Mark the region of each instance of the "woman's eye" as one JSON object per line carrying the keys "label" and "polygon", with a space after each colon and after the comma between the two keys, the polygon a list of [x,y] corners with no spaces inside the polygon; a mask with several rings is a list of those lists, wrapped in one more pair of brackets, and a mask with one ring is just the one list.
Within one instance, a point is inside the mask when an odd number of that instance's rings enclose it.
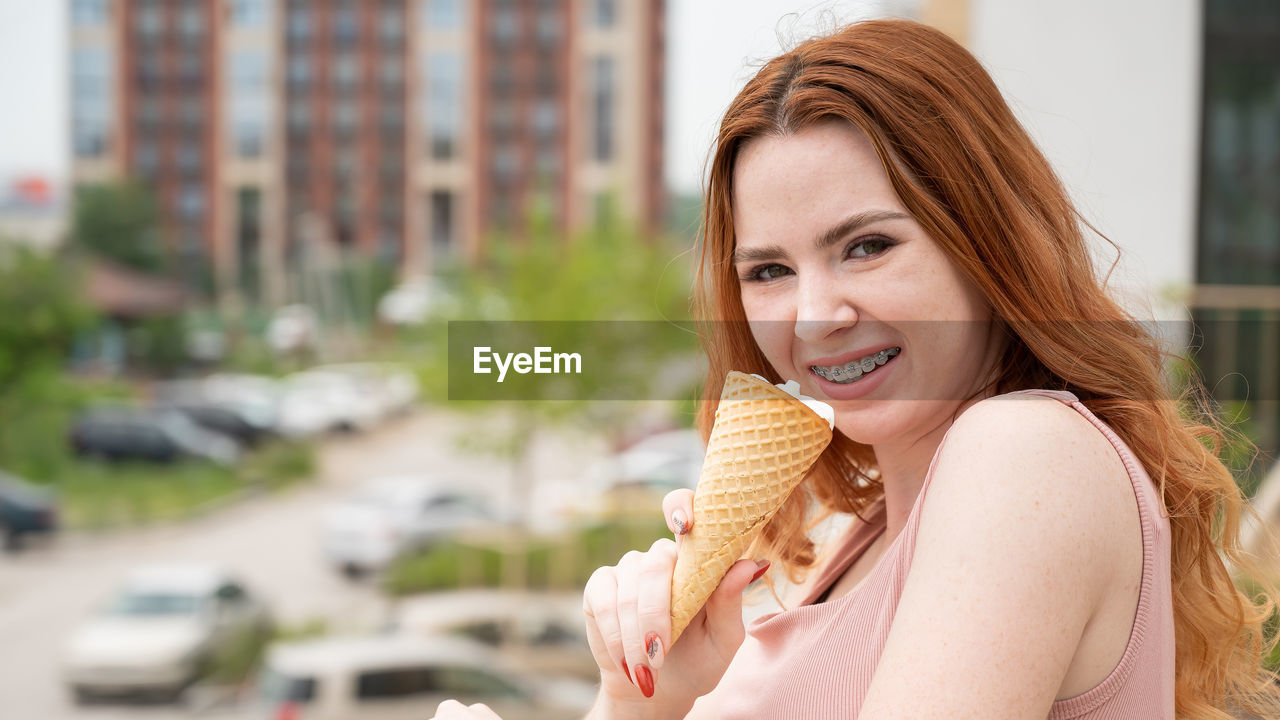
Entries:
{"label": "woman's eye", "polygon": [[790,271],[787,267],[777,264],[770,264],[756,267],[749,271],[743,279],[747,281],[768,281],[788,274]]}
{"label": "woman's eye", "polygon": [[892,244],[890,241],[882,237],[871,237],[855,242],[850,248],[848,254],[851,257],[870,257],[881,253],[888,249]]}

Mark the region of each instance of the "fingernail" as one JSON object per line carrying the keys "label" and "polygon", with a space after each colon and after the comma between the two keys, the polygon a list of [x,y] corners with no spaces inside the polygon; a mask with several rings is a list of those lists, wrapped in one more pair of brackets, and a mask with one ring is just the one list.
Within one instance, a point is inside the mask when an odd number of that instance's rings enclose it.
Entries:
{"label": "fingernail", "polygon": [[622,668],[627,677],[628,681],[635,685],[635,682],[632,678],[625,659],[622,662]]}
{"label": "fingernail", "polygon": [[663,646],[659,634],[652,632],[646,636],[645,642],[646,652],[651,664],[654,669],[659,669],[662,665],[664,657]]}
{"label": "fingernail", "polygon": [[636,669],[636,681],[639,688],[646,698],[651,698],[654,693],[654,683],[652,675],[648,667],[641,665]]}
{"label": "fingernail", "polygon": [[770,565],[770,561],[757,561],[758,570],[754,574],[749,582],[749,584],[754,582],[760,578],[768,569]]}
{"label": "fingernail", "polygon": [[688,521],[686,516],[682,509],[675,509],[672,514],[672,521],[675,526],[676,532],[679,535],[685,535],[688,531]]}

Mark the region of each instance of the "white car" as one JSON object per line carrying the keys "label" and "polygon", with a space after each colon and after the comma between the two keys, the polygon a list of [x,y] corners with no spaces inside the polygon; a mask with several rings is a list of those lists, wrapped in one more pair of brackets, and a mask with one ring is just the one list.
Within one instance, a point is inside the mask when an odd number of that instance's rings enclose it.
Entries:
{"label": "white car", "polygon": [[347,376],[361,388],[362,394],[372,399],[372,403],[376,408],[376,415],[381,418],[408,411],[416,400],[419,392],[419,386],[416,376],[405,368],[395,363],[379,362],[360,362],[323,365],[312,369],[311,372],[331,372]]}
{"label": "white car", "polygon": [[599,669],[591,653],[587,639],[580,592],[549,592],[515,591],[486,588],[436,592],[401,598],[396,605],[395,616],[390,626],[393,631],[427,636],[444,635],[462,636],[490,647],[522,667],[536,668],[539,672],[560,675],[571,675],[593,683],[599,679]]}
{"label": "white car", "polygon": [[346,501],[333,507],[325,514],[322,529],[322,548],[329,561],[353,577],[369,571],[383,568],[399,554],[454,535],[465,530],[492,525],[498,522],[497,515],[484,497],[459,482],[414,475],[385,477],[369,482]]}
{"label": "white car", "polygon": [[211,661],[248,633],[268,633],[272,624],[267,608],[236,579],[218,568],[202,565],[158,565],[139,568],[130,573],[112,599],[72,634],[63,657],[64,678],[78,701],[83,702],[98,694],[158,692],[170,697],[179,697],[184,689],[208,670]]}
{"label": "white car", "polygon": [[579,487],[586,487],[570,500],[563,512],[583,518],[596,518],[635,511],[647,513],[657,511],[664,495],[675,489],[696,487],[705,455],[705,448],[697,431],[689,429],[663,432],[653,435],[610,457],[591,465]]}
{"label": "white car", "polygon": [[409,279],[393,288],[380,298],[376,310],[377,316],[380,320],[395,325],[422,325],[433,315],[437,317],[451,317],[457,314],[461,307],[459,299],[437,282],[427,277],[417,277]]}
{"label": "white car", "polygon": [[377,397],[369,393],[363,384],[346,374],[329,371],[312,370],[293,374],[284,378],[277,422],[281,433],[290,436],[309,436],[331,430],[366,430],[372,427],[381,416]]}
{"label": "white car", "polygon": [[596,695],[595,686],[577,679],[538,678],[481,645],[459,638],[386,635],[367,637],[329,638],[273,646],[269,651],[258,683],[258,716],[264,719],[289,718],[293,720],[421,720],[432,716],[440,702],[453,698],[465,704],[484,702],[505,719],[548,720],[582,716],[590,707]]}

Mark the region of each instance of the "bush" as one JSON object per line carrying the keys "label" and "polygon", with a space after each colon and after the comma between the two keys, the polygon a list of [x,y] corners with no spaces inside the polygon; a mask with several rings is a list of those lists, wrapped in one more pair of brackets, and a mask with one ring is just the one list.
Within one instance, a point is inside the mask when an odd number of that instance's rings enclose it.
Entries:
{"label": "bush", "polygon": [[513,542],[457,541],[444,543],[418,553],[402,556],[392,563],[383,577],[383,589],[391,595],[406,595],[429,591],[471,587],[498,587],[510,584],[511,578],[522,579],[522,587],[530,589],[580,589],[598,567],[614,564],[629,549],[646,549],[657,539],[671,535],[662,517],[651,520],[614,520],[606,523],[579,528],[556,540],[533,538]]}

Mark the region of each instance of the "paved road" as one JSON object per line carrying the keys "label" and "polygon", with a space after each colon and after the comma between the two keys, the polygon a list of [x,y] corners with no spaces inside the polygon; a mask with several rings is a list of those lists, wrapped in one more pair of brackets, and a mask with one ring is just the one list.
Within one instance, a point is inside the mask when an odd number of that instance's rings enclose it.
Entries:
{"label": "paved road", "polygon": [[[395,421],[369,434],[328,440],[320,453],[320,473],[316,481],[276,495],[254,498],[196,520],[170,526],[97,535],[64,536],[55,546],[12,557],[0,557],[0,717],[4,720],[38,720],[140,718],[155,720],[192,717],[229,718],[242,716],[234,710],[204,710],[163,705],[107,704],[78,708],[72,704],[59,678],[58,659],[72,628],[105,597],[128,569],[140,563],[188,560],[214,562],[230,568],[270,600],[276,617],[287,624],[323,617],[332,629],[376,626],[386,612],[386,603],[369,584],[350,584],[324,564],[318,552],[318,522],[322,509],[363,481],[385,474],[429,470],[467,476],[499,497],[507,495],[512,471],[500,459],[459,451],[453,438],[460,432],[485,432],[470,419],[438,412],[422,412]],[[603,452],[602,444],[590,438],[557,436],[540,439],[529,465],[531,476],[553,479],[573,477],[589,460]]]}

